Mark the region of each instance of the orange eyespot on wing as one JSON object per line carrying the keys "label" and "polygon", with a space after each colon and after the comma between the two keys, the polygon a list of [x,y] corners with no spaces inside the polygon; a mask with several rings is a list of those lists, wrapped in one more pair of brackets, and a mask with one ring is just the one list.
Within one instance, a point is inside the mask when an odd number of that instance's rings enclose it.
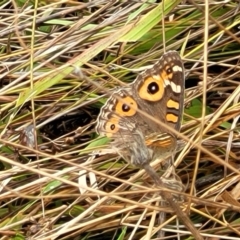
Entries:
{"label": "orange eyespot on wing", "polygon": [[160,75],[154,75],[153,76],[147,77],[139,88],[138,92],[140,97],[143,99],[154,102],[157,101],[158,101],[163,98],[164,92],[164,82]]}
{"label": "orange eyespot on wing", "polygon": [[105,126],[106,136],[110,138],[114,135],[113,134],[117,133],[119,130],[119,118],[115,117],[112,117],[106,122]]}
{"label": "orange eyespot on wing", "polygon": [[118,100],[115,108],[116,110],[116,114],[120,116],[131,116],[135,115],[138,107],[136,102],[132,97],[128,96],[121,98],[121,100]]}
{"label": "orange eyespot on wing", "polygon": [[171,80],[173,78],[173,74],[171,66],[167,65],[165,67],[166,71],[164,70],[160,71],[160,75],[163,80],[167,80],[165,79]]}

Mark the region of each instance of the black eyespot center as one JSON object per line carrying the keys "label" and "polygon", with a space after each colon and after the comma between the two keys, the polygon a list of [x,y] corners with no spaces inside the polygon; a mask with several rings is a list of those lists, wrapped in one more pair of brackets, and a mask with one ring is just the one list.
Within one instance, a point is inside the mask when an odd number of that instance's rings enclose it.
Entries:
{"label": "black eyespot center", "polygon": [[115,124],[111,124],[110,129],[113,131],[115,128],[116,127]]}
{"label": "black eyespot center", "polygon": [[170,74],[173,72],[171,67],[168,67],[166,70],[167,73]]}
{"label": "black eyespot center", "polygon": [[122,111],[124,112],[128,112],[130,110],[130,106],[126,104],[123,104],[122,107]]}
{"label": "black eyespot center", "polygon": [[151,82],[148,86],[147,91],[148,93],[154,95],[152,94],[156,94],[159,90],[159,85],[155,82]]}

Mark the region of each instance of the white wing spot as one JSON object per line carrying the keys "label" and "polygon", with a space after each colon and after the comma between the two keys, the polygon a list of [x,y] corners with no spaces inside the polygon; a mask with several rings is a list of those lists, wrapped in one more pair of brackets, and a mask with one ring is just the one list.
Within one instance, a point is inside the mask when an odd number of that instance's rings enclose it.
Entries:
{"label": "white wing spot", "polygon": [[173,72],[182,72],[183,71],[182,67],[181,67],[177,65],[176,65],[172,67]]}
{"label": "white wing spot", "polygon": [[169,85],[171,86],[170,81],[166,79],[164,79],[164,83],[165,87]]}
{"label": "white wing spot", "polygon": [[173,92],[177,93],[181,93],[181,86],[179,85],[177,85],[173,82],[168,80],[164,80],[164,83],[165,87],[169,85],[170,86],[171,86]]}
{"label": "white wing spot", "polygon": [[175,83],[173,82],[171,82],[171,87],[174,92],[177,92],[177,87]]}
{"label": "white wing spot", "polygon": [[177,87],[177,89],[176,89],[178,93],[181,93],[181,86],[180,85],[176,85]]}

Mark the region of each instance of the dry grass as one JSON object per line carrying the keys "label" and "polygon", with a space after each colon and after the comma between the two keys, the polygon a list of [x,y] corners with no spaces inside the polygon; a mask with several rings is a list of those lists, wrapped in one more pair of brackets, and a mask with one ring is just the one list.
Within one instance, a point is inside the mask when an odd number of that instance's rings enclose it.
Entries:
{"label": "dry grass", "polygon": [[[0,154],[1,182],[0,234],[2,239],[131,239],[155,239],[160,228],[157,222],[159,210],[167,212],[167,222],[163,228],[169,239],[175,239],[178,233],[181,239],[191,239],[190,235],[183,226],[176,227],[176,218],[169,207],[161,208],[158,205],[160,198],[159,191],[144,172],[126,163],[110,150],[106,139],[96,137],[94,127],[96,118],[100,108],[112,88],[134,80],[138,71],[142,70],[144,66],[152,64],[162,55],[164,48],[181,52],[185,63],[186,73],[186,85],[185,114],[181,137],[189,139],[186,147],[175,159],[177,173],[186,185],[186,202],[181,204],[190,211],[190,218],[202,234],[210,239],[239,239],[240,235],[239,171],[240,149],[239,137],[240,89],[240,71],[239,62],[240,48],[239,31],[240,15],[238,1],[210,1],[209,6],[209,22],[207,25],[202,1],[189,2],[169,1],[165,2],[165,36],[162,35],[162,6],[158,3],[145,3],[138,1],[89,1],[85,3],[74,1],[44,1],[34,7],[30,1],[22,4],[18,0],[1,3],[1,55],[1,87],[0,92],[1,114]],[[103,155],[94,155],[94,150],[105,149]],[[159,169],[160,163],[157,161],[152,163],[155,169]],[[208,29],[209,36],[204,39],[204,33]],[[206,44],[208,44],[208,60],[206,56]],[[91,186],[97,179],[97,185]],[[87,77],[78,77],[82,74]]]}

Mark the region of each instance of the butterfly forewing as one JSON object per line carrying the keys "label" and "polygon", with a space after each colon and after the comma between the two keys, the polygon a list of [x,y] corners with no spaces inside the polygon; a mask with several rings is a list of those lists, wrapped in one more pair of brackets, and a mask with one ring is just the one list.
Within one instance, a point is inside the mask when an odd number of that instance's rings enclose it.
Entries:
{"label": "butterfly forewing", "polygon": [[[138,158],[150,154],[145,151],[155,151],[159,155],[165,156],[165,153],[168,153],[175,149],[176,143],[176,137],[166,126],[179,130],[181,123],[183,107],[184,89],[184,69],[182,61],[178,53],[174,51],[170,51],[163,55],[161,59],[151,68],[138,75],[135,81],[126,87],[122,87],[115,91],[113,93],[102,108],[97,120],[96,131],[100,134],[115,139],[114,147],[124,149],[125,155],[137,154],[139,150],[147,154],[139,154]],[[126,154],[128,148],[131,153]],[[150,135],[153,139],[149,139]],[[155,120],[154,122],[151,117]],[[164,124],[159,124],[159,122]]]}

